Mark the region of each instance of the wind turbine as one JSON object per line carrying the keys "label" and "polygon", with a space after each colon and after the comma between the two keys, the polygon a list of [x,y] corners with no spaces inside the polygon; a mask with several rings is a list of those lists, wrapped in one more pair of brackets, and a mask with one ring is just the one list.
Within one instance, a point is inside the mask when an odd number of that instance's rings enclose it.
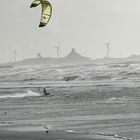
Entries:
{"label": "wind turbine", "polygon": [[60,42],[58,45],[54,47],[57,51],[57,58],[59,58],[60,46]]}
{"label": "wind turbine", "polygon": [[103,44],[106,46],[106,50],[107,52],[106,51],[107,55],[106,57],[109,58],[109,54],[110,46],[110,41],[106,43]]}
{"label": "wind turbine", "polygon": [[15,49],[14,52],[14,59],[16,63],[17,60],[17,49]]}

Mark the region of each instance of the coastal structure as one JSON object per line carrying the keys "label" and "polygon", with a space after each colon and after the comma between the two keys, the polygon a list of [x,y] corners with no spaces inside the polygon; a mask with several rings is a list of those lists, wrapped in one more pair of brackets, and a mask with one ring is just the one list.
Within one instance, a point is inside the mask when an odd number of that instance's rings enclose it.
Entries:
{"label": "coastal structure", "polygon": [[79,63],[88,62],[90,59],[87,57],[83,56],[76,52],[77,51],[73,48],[71,51],[66,57],[62,58],[63,63],[64,62],[75,63]]}
{"label": "coastal structure", "polygon": [[[90,59],[87,57],[83,56],[76,52],[77,51],[73,48],[69,54],[64,57],[55,58],[51,57],[40,57],[34,58],[24,59],[24,60],[11,63],[13,66],[24,65],[33,65],[48,64],[68,64],[83,63],[90,62]],[[40,56],[39,54],[38,56]]]}

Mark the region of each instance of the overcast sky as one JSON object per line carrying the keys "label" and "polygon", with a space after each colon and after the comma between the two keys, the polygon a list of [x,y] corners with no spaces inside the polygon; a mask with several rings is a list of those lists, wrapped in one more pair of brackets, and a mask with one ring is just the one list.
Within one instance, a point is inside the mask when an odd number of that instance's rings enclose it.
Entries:
{"label": "overcast sky", "polygon": [[56,57],[56,51],[53,47],[61,43],[60,46],[61,50],[60,55],[65,56],[69,51],[70,53],[71,48],[75,48],[80,54],[90,57],[94,59],[104,57],[106,54],[106,48],[103,44],[106,42],[111,41],[110,48],[111,46],[110,55],[112,57],[124,57],[128,56],[132,54],[140,54],[140,0],[50,0],[53,8],[53,11],[51,19],[48,25],[43,28],[38,27],[40,19],[41,11],[41,6],[31,9],[29,8],[32,0],[9,0],[7,1],[1,1],[0,8],[0,63],[14,60],[14,54],[13,52],[16,48],[18,53],[17,59],[19,60],[27,58],[35,57],[38,51],[44,56]]}

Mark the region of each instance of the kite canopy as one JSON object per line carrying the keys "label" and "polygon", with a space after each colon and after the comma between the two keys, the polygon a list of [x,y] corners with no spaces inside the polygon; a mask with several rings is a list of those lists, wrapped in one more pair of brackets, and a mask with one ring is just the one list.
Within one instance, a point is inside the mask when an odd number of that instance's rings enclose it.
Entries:
{"label": "kite canopy", "polygon": [[39,27],[42,27],[46,25],[49,21],[52,14],[52,7],[50,3],[48,1],[44,0],[34,0],[31,5],[30,8],[35,7],[37,7],[40,3],[42,7],[41,21],[40,19],[40,22]]}

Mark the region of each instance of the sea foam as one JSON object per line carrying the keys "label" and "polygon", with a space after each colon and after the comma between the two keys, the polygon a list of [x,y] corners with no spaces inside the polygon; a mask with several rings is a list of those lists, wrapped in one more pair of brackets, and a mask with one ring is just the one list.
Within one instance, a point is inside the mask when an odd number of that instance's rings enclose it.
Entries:
{"label": "sea foam", "polygon": [[18,98],[31,97],[41,96],[41,94],[36,92],[30,91],[32,90],[28,90],[24,93],[17,93],[11,94],[1,95],[0,98]]}

